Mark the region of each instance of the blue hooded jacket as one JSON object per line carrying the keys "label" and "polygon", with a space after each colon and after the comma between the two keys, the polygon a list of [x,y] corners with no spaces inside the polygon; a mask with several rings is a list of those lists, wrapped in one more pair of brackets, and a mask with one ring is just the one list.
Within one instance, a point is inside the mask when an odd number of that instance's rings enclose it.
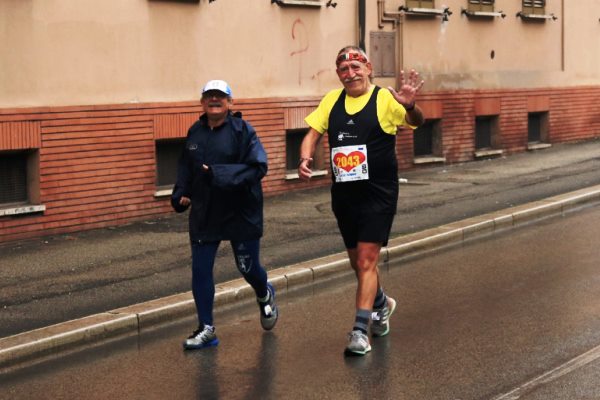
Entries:
{"label": "blue hooded jacket", "polygon": [[[263,232],[263,197],[261,180],[267,173],[267,157],[264,149],[251,125],[239,117],[229,114],[222,126],[212,129],[208,126],[205,114],[188,129],[187,139],[178,164],[177,180],[171,198],[171,203],[176,212],[184,212],[188,207],[180,206],[179,201],[182,196],[191,198],[191,209],[189,215],[189,232],[191,241],[254,240],[260,238]],[[203,163],[210,168],[206,173],[202,168]]]}

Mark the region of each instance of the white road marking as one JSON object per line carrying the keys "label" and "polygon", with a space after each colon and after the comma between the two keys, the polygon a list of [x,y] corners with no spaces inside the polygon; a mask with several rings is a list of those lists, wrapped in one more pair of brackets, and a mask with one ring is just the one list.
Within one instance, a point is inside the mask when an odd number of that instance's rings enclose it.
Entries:
{"label": "white road marking", "polygon": [[494,397],[493,400],[517,400],[523,395],[531,391],[537,387],[553,381],[564,375],[584,366],[600,358],[600,345],[594,348],[539,376],[506,393]]}

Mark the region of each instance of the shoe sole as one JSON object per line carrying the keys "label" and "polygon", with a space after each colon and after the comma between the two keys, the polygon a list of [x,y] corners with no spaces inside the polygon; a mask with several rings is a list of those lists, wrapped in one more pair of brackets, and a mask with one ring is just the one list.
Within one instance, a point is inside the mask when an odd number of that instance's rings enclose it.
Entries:
{"label": "shoe sole", "polygon": [[275,316],[267,320],[265,320],[261,318],[261,325],[264,330],[269,331],[273,329],[276,324],[278,320],[278,309],[274,307],[273,312]]}
{"label": "shoe sole", "polygon": [[367,353],[371,351],[371,346],[368,347],[368,348],[363,351],[353,350],[346,348],[344,352],[344,355],[353,357],[354,356],[363,356],[367,354]]}
{"label": "shoe sole", "polygon": [[390,333],[389,321],[392,315],[396,308],[397,304],[397,302],[393,299],[392,308],[391,306],[390,310],[388,317],[387,328],[383,333],[379,334],[371,332],[372,333],[372,337],[381,337],[385,336]]}
{"label": "shoe sole", "polygon": [[216,347],[219,343],[219,339],[215,339],[207,343],[199,345],[189,345],[184,342],[183,345],[184,350],[194,350],[201,349],[209,347]]}

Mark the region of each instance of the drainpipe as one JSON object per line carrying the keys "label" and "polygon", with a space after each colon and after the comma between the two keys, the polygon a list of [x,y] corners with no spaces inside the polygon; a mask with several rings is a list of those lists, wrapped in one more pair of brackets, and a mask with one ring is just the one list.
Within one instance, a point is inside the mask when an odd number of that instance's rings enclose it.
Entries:
{"label": "drainpipe", "polygon": [[561,3],[561,71],[565,72],[565,18],[565,13],[564,0],[562,0]]}
{"label": "drainpipe", "polygon": [[359,0],[358,5],[358,13],[359,35],[359,47],[366,52],[365,43],[366,16],[366,0]]}
{"label": "drainpipe", "polygon": [[377,4],[378,10],[378,15],[379,27],[381,30],[384,26],[384,23],[389,22],[391,22],[393,27],[395,27],[395,24],[399,21],[399,17],[400,13],[395,13],[391,16],[390,14],[385,12],[385,0],[378,0]]}

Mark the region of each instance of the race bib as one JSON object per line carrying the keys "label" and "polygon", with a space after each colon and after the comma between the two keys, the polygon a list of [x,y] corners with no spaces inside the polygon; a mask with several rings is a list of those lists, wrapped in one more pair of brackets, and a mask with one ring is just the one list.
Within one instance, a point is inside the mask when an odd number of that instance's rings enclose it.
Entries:
{"label": "race bib", "polygon": [[368,170],[367,150],[366,145],[356,145],[352,146],[343,146],[333,148],[331,152],[331,161],[332,169],[336,182],[348,182],[352,181],[365,180],[369,179]]}

